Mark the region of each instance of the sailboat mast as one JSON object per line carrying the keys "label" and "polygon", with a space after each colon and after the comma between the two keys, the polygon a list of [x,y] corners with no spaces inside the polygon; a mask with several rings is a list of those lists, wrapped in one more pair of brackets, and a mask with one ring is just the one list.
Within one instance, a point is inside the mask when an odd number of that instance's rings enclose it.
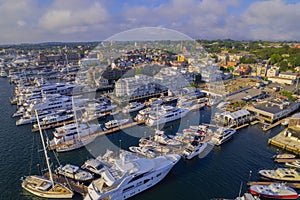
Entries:
{"label": "sailboat mast", "polygon": [[38,124],[39,131],[42,142],[44,153],[44,154],[46,161],[48,169],[50,180],[52,184],[53,189],[54,188],[54,184],[52,172],[50,167],[49,158],[47,154],[46,146],[45,145],[43,136],[42,131],[40,125],[40,123],[37,111],[36,109],[35,112]]}
{"label": "sailboat mast", "polygon": [[76,110],[77,112],[75,105],[73,95],[72,97],[72,101],[73,109],[75,120],[77,133],[79,138],[80,138],[80,136],[78,124],[77,115]]}

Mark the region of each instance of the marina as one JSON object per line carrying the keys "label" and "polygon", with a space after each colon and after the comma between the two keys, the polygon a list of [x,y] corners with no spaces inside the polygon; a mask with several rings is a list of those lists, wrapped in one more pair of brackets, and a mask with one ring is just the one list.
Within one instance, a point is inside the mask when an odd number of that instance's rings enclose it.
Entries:
{"label": "marina", "polygon": [[[219,187],[215,185],[216,177],[225,184],[229,182],[238,186],[240,181],[244,179],[245,181],[250,169],[253,170],[261,168],[261,166],[268,167],[273,167],[273,162],[270,158],[276,150],[266,145],[269,134],[263,134],[259,125],[245,127],[239,130],[232,140],[222,146],[222,152],[219,148],[215,148],[205,159],[192,159],[191,162],[194,169],[191,172],[180,175],[180,171],[191,168],[184,164],[185,162],[180,161],[176,167],[171,172],[171,177],[168,177],[160,184],[163,190],[159,190],[155,187],[144,194],[141,194],[144,199],[151,199],[155,197],[160,200],[161,195],[167,195],[172,197],[172,193],[169,193],[171,188],[181,187],[179,183],[187,178],[195,183],[189,186],[193,188],[200,185],[203,189],[199,197],[199,198],[206,199],[212,198],[216,196],[223,196],[232,197],[236,196],[238,191],[233,191],[229,193],[225,186],[224,190],[220,188],[218,194],[214,193],[213,196],[209,190],[210,186]],[[239,163],[241,163],[239,170],[239,174],[244,174],[243,177],[240,175],[236,177],[228,179],[228,172],[223,175],[219,174],[218,171],[222,172],[225,168],[230,171],[230,165],[226,161],[229,155],[233,161],[235,156],[239,157]],[[86,154],[86,150],[82,149],[75,152],[71,152],[65,155],[60,155],[61,160],[63,158],[65,162],[77,164],[83,163]],[[122,148],[127,148],[132,145],[136,144],[134,141],[126,140],[126,135],[122,134],[119,129],[116,134],[111,134],[107,136],[112,140],[116,140],[117,141],[122,140]],[[260,145],[262,149],[256,149],[256,153],[261,156],[258,158],[247,158],[247,153],[251,148],[252,145]],[[23,137],[27,138],[28,143],[26,145],[29,151],[31,145],[30,143],[32,135],[22,133]],[[17,198],[22,199],[30,199],[30,196],[25,195],[20,191],[21,197],[19,194]],[[28,126],[23,126],[18,128],[28,133]],[[207,185],[202,180],[206,177],[210,177]],[[240,149],[238,153],[233,153],[237,147],[239,150],[241,145],[245,148]],[[210,110],[199,111],[209,115]],[[75,195],[74,199],[81,199],[81,195]],[[80,189],[83,185],[79,185],[76,190],[81,193]],[[275,127],[273,134],[279,131],[278,127]],[[252,164],[255,159],[260,159],[260,162],[254,161],[258,164]],[[208,119],[202,118],[200,119],[205,121],[204,122],[209,123]],[[2,100],[8,104],[9,104],[8,98]],[[141,195],[131,198],[134,199],[139,199]],[[14,110],[8,110],[4,112],[12,113]],[[216,166],[217,162],[220,164],[221,168]],[[200,170],[200,173],[196,173],[195,169]],[[205,172],[205,177],[199,174]],[[253,173],[252,178],[253,179],[257,176]],[[73,183],[74,188],[77,185],[75,181]],[[180,199],[177,195],[172,198]],[[249,143],[253,144],[250,146],[244,145]],[[238,168],[235,166],[232,170],[236,170]],[[186,193],[183,193],[186,199]],[[15,121],[12,119],[11,124]],[[114,132],[112,129],[108,131]],[[241,154],[243,155],[242,157],[238,156]],[[77,157],[81,155],[82,158]],[[11,127],[15,127],[13,124]],[[172,182],[169,180],[175,180]],[[20,147],[23,146],[19,144]],[[30,161],[25,161],[26,163]]]}

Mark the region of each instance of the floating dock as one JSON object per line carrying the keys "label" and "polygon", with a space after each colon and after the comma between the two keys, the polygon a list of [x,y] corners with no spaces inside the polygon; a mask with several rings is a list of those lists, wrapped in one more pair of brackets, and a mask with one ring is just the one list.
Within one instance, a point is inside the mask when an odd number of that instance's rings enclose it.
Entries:
{"label": "floating dock", "polygon": [[[137,121],[139,122],[134,122],[126,124],[123,125],[115,128],[110,129],[103,131],[98,132],[90,135],[75,139],[78,141],[90,139],[98,137],[104,135],[110,134],[120,130],[132,127],[138,125],[144,124],[146,122],[144,121]],[[69,141],[55,145],[52,145],[48,147],[51,149],[56,149],[63,146],[66,146],[74,144],[77,141],[73,140],[71,140]]]}
{"label": "floating dock", "polygon": [[[76,120],[67,120],[69,121],[58,122],[60,123],[55,123],[43,126],[41,126],[41,130],[47,130],[45,129],[55,128],[60,126],[65,125],[72,123],[76,122],[74,121]],[[39,130],[39,128],[37,127],[33,127],[32,130],[32,132],[35,132]]]}
{"label": "floating dock", "polygon": [[[273,183],[281,183],[279,182],[249,182],[248,181],[247,186],[258,185],[269,185]],[[297,183],[287,182],[286,185],[293,188],[298,189],[300,189],[300,183]]]}
{"label": "floating dock", "polygon": [[300,161],[300,159],[296,158],[292,158],[288,159],[278,158],[279,159],[274,159],[274,162],[281,163],[291,162]]}
{"label": "floating dock", "polygon": [[280,120],[274,123],[275,124],[271,124],[268,126],[263,128],[263,131],[267,131],[281,124],[281,122],[285,119],[281,119],[283,120]]}
{"label": "floating dock", "polygon": [[297,155],[300,155],[300,143],[299,141],[294,139],[295,138],[285,136],[285,130],[279,133],[279,134],[268,140],[268,144],[270,144],[278,147],[284,150],[289,151]]}

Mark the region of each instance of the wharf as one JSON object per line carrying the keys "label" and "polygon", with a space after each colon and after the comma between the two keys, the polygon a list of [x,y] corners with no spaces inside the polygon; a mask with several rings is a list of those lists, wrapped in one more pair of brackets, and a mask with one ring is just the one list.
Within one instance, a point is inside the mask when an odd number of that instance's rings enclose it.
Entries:
{"label": "wharf", "polygon": [[268,140],[268,144],[270,144],[278,147],[283,149],[284,150],[289,151],[297,155],[300,155],[300,142],[298,142],[298,140],[293,139],[295,138],[285,136],[285,130],[284,130],[279,133],[279,134]]}
{"label": "wharf", "polygon": [[[254,185],[269,185],[273,183],[281,183],[279,182],[248,182],[247,185],[248,187]],[[292,182],[287,182],[286,185],[293,188],[298,189],[300,189],[300,183]]]}
{"label": "wharf", "polygon": [[249,126],[249,123],[246,123],[242,125],[234,128],[236,130],[238,130],[243,128]]}
{"label": "wharf", "polygon": [[[60,126],[65,125],[72,123],[76,122],[74,121],[76,120],[70,120],[61,122],[57,123],[51,124],[45,126],[41,126],[41,130],[47,130],[45,129],[55,128]],[[32,132],[35,132],[39,130],[39,128],[37,127],[33,127],[32,130]]]}
{"label": "wharf", "polygon": [[[87,194],[88,190],[87,186],[81,183],[81,185],[79,182],[75,182],[75,181],[69,178],[55,174],[53,172],[53,180],[58,183],[62,184],[66,186],[69,186],[69,190],[70,189],[75,192],[79,194],[83,195]],[[44,174],[43,177],[49,178],[49,174],[48,172]]]}
{"label": "wharf", "polygon": [[292,162],[296,161],[300,161],[300,159],[296,158],[286,159],[280,158],[276,158],[278,159],[274,159],[274,162],[281,163]]}
{"label": "wharf", "polygon": [[123,125],[115,128],[110,129],[103,131],[98,132],[90,135],[75,139],[77,140],[72,140],[55,145],[52,145],[48,147],[51,149],[56,149],[63,146],[66,146],[74,144],[77,141],[82,141],[98,137],[104,135],[110,134],[120,130],[132,127],[138,125],[144,124],[146,122],[144,121],[137,121],[139,122],[134,122],[126,124]]}
{"label": "wharf", "polygon": [[270,124],[269,126],[265,127],[263,127],[263,131],[267,131],[281,124],[281,122],[285,119],[281,119],[283,120],[280,120],[274,123],[275,124]]}

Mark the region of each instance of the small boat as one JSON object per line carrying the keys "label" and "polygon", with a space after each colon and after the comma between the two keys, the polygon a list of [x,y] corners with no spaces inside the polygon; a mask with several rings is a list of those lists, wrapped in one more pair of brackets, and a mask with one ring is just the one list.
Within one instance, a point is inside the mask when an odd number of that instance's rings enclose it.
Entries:
{"label": "small boat", "polygon": [[292,154],[285,153],[283,154],[278,154],[273,156],[274,159],[292,159],[296,157],[296,155]]}
{"label": "small boat", "polygon": [[181,144],[182,143],[177,140],[169,138],[168,136],[164,134],[164,131],[158,130],[156,130],[155,133],[154,137],[154,141],[164,145],[177,146]]}
{"label": "small boat", "polygon": [[212,140],[212,142],[216,145],[220,145],[222,144],[231,138],[232,138],[232,136],[237,132],[235,131],[237,130],[228,128],[222,127],[218,129],[217,129],[213,136],[211,140]]}
{"label": "small boat", "polygon": [[68,165],[58,167],[55,172],[58,174],[62,175],[75,180],[78,181],[88,181],[93,179],[93,175],[90,173],[81,169],[77,166],[69,164],[66,164]]}
{"label": "small boat", "polygon": [[258,195],[258,196],[267,198],[272,199],[298,199],[298,194],[293,188],[289,187],[284,184],[280,183],[273,183],[269,185],[254,185],[250,186],[250,193],[254,195]]}
{"label": "small boat", "polygon": [[155,157],[155,153],[153,149],[149,147],[140,147],[133,146],[129,147],[129,150],[133,152],[146,157],[147,158],[153,158]]}
{"label": "small boat", "polygon": [[293,162],[286,162],[285,165],[287,167],[293,168],[300,169],[300,160],[297,160]]}
{"label": "small boat", "polygon": [[102,172],[105,171],[105,167],[102,162],[98,161],[100,160],[94,159],[93,158],[88,160],[81,166],[82,169],[87,170],[93,173],[94,174],[101,175]]}
{"label": "small boat", "polygon": [[116,128],[117,127],[125,124],[130,120],[128,119],[124,119],[122,120],[112,120],[108,122],[107,122],[104,124],[106,129]]}
{"label": "small boat", "polygon": [[143,109],[145,105],[141,103],[137,102],[131,102],[133,103],[129,103],[122,111],[124,113],[128,113],[137,111],[142,109],[142,107]]}
{"label": "small boat", "polygon": [[290,118],[289,116],[289,118],[285,118],[281,123],[281,125],[286,126],[289,124]]}
{"label": "small boat", "polygon": [[0,73],[0,77],[7,77],[8,76],[6,72],[3,68],[1,68]]}
{"label": "small boat", "polygon": [[293,182],[300,181],[300,176],[299,171],[298,173],[295,169],[283,168],[278,168],[275,170],[260,170],[258,173],[264,178],[270,179],[271,180],[284,181],[288,181]]}
{"label": "small boat", "polygon": [[191,159],[197,155],[198,155],[202,152],[204,151],[207,146],[207,143],[203,143],[195,141],[194,141],[190,143],[189,143],[181,155],[183,158],[187,159]]}

